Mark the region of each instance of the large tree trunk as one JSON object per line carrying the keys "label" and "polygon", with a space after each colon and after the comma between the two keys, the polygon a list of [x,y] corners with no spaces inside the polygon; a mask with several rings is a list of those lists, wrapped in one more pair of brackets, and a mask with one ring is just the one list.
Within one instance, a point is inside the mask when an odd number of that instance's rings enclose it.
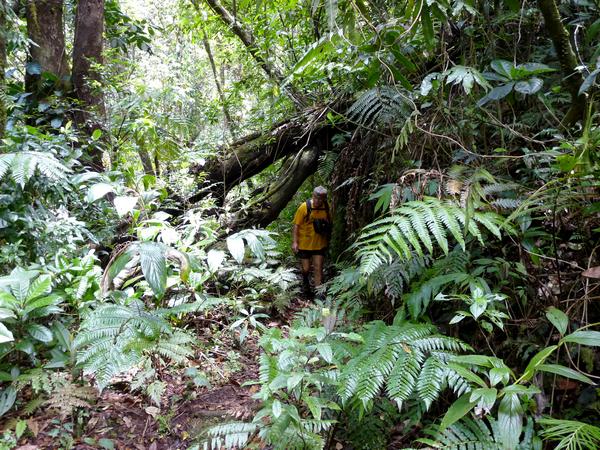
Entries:
{"label": "large tree trunk", "polygon": [[[75,114],[75,122],[90,135],[97,129],[102,128],[99,118],[105,114],[104,100],[101,89],[93,85],[101,81],[100,75],[93,65],[102,63],[104,16],[104,0],[79,0],[77,7],[73,55],[73,69],[72,76],[75,96],[81,103]],[[92,165],[98,169],[102,169],[102,154],[97,148],[91,155]]]}
{"label": "large tree trunk", "polygon": [[321,150],[315,146],[301,151],[296,155],[289,157],[294,159],[287,167],[281,169],[281,176],[268,189],[255,200],[249,203],[247,207],[238,211],[233,219],[229,224],[230,228],[235,229],[248,228],[252,226],[259,226],[264,227],[275,220],[307,178],[316,171],[318,164],[318,160]]}
{"label": "large tree trunk", "polygon": [[292,154],[296,155],[305,149],[315,147],[321,150],[328,147],[334,129],[324,118],[328,109],[322,107],[312,109],[292,119],[276,124],[269,131],[250,135],[222,149],[223,154],[214,158],[204,166],[194,167],[193,172],[204,172],[206,176],[200,191],[188,200],[193,203],[210,193],[221,202],[230,190],[243,181],[261,172],[281,158]]}
{"label": "large tree trunk", "polygon": [[571,45],[569,33],[563,24],[555,0],[538,0],[538,6],[544,18],[545,26],[547,32],[552,41],[559,60],[560,65],[563,76],[563,83],[571,95],[571,106],[567,113],[563,119],[563,125],[567,127],[572,125],[579,120],[583,118],[585,113],[587,102],[585,95],[579,95],[579,90],[583,80],[583,76],[576,68],[578,65],[576,56]]}
{"label": "large tree trunk", "polygon": [[5,92],[5,71],[7,62],[6,53],[5,35],[6,19],[6,11],[8,7],[6,0],[0,0],[0,139],[3,139],[6,126],[7,114],[7,108]]}
{"label": "large tree trunk", "polygon": [[[41,97],[53,91],[57,85],[61,89],[66,90],[70,89],[68,64],[66,56],[63,20],[63,0],[26,0],[26,16],[28,37],[33,43],[29,49],[30,55],[25,80],[27,91],[33,93],[35,98]],[[56,80],[51,87],[41,75],[44,71],[56,76]]]}

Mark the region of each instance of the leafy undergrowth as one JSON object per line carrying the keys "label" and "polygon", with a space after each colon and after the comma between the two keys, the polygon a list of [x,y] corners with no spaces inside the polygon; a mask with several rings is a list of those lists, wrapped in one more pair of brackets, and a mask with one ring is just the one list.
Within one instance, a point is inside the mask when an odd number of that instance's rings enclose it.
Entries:
{"label": "leafy undergrowth", "polygon": [[[224,317],[213,315],[209,318],[196,317],[187,324],[194,327],[198,340],[198,345],[186,368],[164,366],[157,370],[157,379],[166,385],[158,406],[140,389],[134,391],[130,387],[134,381],[135,371],[114,378],[109,386],[100,392],[90,386],[95,381],[87,376],[83,388],[86,394],[79,405],[65,410],[64,403],[73,402],[76,390],[70,383],[63,399],[58,391],[47,408],[39,408],[31,415],[20,415],[18,419],[26,424],[26,430],[13,448],[20,450],[67,448],[82,450],[103,448],[108,449],[186,449],[209,427],[235,420],[250,421],[261,404],[251,397],[260,389],[254,382],[259,379],[258,368],[259,350],[257,333],[251,333],[241,344],[219,326],[225,322]],[[296,298],[278,318],[267,323],[268,327],[286,327],[293,319],[294,314],[309,304],[305,299]],[[3,425],[4,430],[15,429],[17,419],[8,415]],[[78,422],[74,425],[70,414],[76,414]]]}

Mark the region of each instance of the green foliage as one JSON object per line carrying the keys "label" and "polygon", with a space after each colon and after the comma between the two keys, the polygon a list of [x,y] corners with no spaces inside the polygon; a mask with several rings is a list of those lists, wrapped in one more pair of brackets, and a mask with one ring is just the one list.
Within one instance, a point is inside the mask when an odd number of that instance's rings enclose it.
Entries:
{"label": "green foliage", "polygon": [[410,260],[414,254],[421,256],[425,254],[424,250],[430,253],[434,253],[434,243],[441,248],[444,253],[449,254],[449,233],[464,250],[466,246],[465,236],[473,236],[483,245],[484,239],[478,224],[500,239],[500,229],[501,219],[496,213],[473,211],[472,218],[468,216],[465,210],[455,203],[434,198],[425,198],[424,200],[408,202],[393,211],[390,216],[373,222],[364,228],[355,245],[357,249],[357,256],[360,260],[362,273],[368,275],[386,261],[390,261],[393,254],[403,260]]}
{"label": "green foliage", "polygon": [[177,363],[182,363],[193,354],[190,346],[194,341],[194,337],[182,330],[175,330],[164,316],[169,316],[169,311],[148,311],[142,303],[133,299],[128,305],[108,304],[101,305],[87,315],[84,319],[74,341],[74,347],[77,351],[77,362],[87,374],[94,375],[96,383],[100,389],[106,388],[116,375],[127,371],[141,364],[147,356],[155,355]]}
{"label": "green foliage", "polygon": [[543,85],[543,81],[536,76],[554,71],[555,70],[543,64],[535,63],[528,63],[516,65],[514,63],[504,60],[493,60],[490,65],[493,72],[487,72],[483,74],[487,80],[500,81],[502,84],[494,88],[478,102],[478,106],[483,106],[488,102],[494,100],[499,100],[507,96],[513,91],[526,95],[531,95],[537,93]]}
{"label": "green foliage", "polygon": [[135,270],[139,264],[145,279],[158,299],[164,295],[167,284],[167,260],[175,260],[179,266],[179,275],[182,281],[187,281],[190,270],[188,258],[185,254],[163,244],[154,242],[136,242],[126,246],[116,255],[107,267],[102,282],[103,290],[106,294],[113,284],[118,289]]}
{"label": "green foliage", "polygon": [[523,438],[518,441],[514,447],[508,447],[502,443],[502,438],[500,434],[498,422],[494,421],[493,419],[489,420],[489,425],[482,419],[463,419],[463,420],[440,432],[434,428],[429,428],[424,432],[431,437],[425,438],[421,438],[416,441],[437,449],[454,450],[475,450],[479,449],[494,450],[507,450],[517,448],[524,450],[541,450],[542,444],[540,440],[534,433],[533,420],[529,419],[525,428]]}
{"label": "green foliage", "polygon": [[341,373],[340,380],[340,396],[345,403],[354,398],[361,402],[364,409],[369,410],[372,402],[384,388],[387,396],[399,406],[416,394],[428,409],[432,403],[438,397],[445,386],[450,385],[454,391],[460,394],[470,387],[456,379],[450,384],[450,373],[445,363],[457,352],[469,349],[468,345],[458,340],[437,333],[436,328],[429,325],[397,321],[396,325],[388,326],[381,322],[374,322],[368,325],[367,330],[361,334],[364,343],[357,347],[354,358],[347,363]]}
{"label": "green foliage", "polygon": [[556,450],[591,450],[600,447],[600,428],[594,425],[579,421],[548,418],[542,418],[537,421],[543,428],[540,434],[542,437],[551,441],[557,441]]}
{"label": "green foliage", "polygon": [[411,98],[411,94],[407,91],[391,87],[384,87],[378,88],[374,88],[364,92],[348,110],[347,114],[350,119],[367,128],[374,128],[389,125],[392,123],[397,123],[399,117],[408,118],[414,109],[414,104]]}
{"label": "green foliage", "polygon": [[[494,293],[486,293],[479,287],[475,287],[472,291],[470,295],[458,295],[448,296],[440,293],[435,297],[435,301],[461,300],[469,307],[469,311],[460,310],[456,312],[455,316],[450,320],[449,324],[454,324],[458,323],[468,316],[479,322],[482,327],[489,333],[493,333],[493,324],[502,330],[504,327],[503,319],[510,318],[507,314],[496,308],[495,302],[503,302],[507,299],[505,295]],[[478,321],[480,317],[487,320]]]}

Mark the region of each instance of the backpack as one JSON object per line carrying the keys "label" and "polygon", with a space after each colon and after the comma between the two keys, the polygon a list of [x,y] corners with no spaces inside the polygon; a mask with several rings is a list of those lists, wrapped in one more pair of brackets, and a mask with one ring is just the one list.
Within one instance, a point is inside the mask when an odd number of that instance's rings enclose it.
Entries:
{"label": "backpack", "polygon": [[[316,233],[322,235],[329,237],[332,231],[332,226],[330,216],[329,207],[327,202],[325,202],[325,208],[320,208],[316,210],[321,210],[326,209],[327,219],[313,219],[313,227]],[[311,199],[306,200],[307,214],[305,218],[307,222],[310,218],[311,213],[313,209]]]}

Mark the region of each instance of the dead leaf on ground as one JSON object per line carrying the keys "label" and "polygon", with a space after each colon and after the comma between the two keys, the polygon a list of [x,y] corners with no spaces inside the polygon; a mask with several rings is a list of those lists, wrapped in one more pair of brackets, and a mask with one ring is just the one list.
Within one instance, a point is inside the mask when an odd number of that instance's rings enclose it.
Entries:
{"label": "dead leaf on ground", "polygon": [[145,408],[145,411],[146,413],[154,418],[156,418],[156,417],[160,412],[159,408],[153,406],[149,406]]}
{"label": "dead leaf on ground", "polygon": [[597,267],[592,267],[582,272],[582,276],[589,278],[595,278],[600,279],[600,266],[595,266]]}
{"label": "dead leaf on ground", "polygon": [[36,438],[39,433],[40,429],[40,425],[39,424],[36,420],[32,419],[28,419],[27,421],[26,419],[27,426],[30,431],[33,435]]}

